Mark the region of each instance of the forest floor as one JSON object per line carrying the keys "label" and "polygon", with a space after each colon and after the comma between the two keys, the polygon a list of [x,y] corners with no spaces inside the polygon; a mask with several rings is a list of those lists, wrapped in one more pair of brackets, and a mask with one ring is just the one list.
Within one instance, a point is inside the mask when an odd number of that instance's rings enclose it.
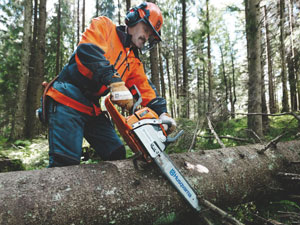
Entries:
{"label": "forest floor", "polygon": [[[250,203],[237,206],[226,210],[235,217],[247,224],[261,224],[259,223],[248,223],[254,220],[258,216],[266,219],[263,224],[276,224],[276,222],[267,222],[267,220],[275,220],[280,221],[284,224],[300,224],[300,202],[297,200],[285,198],[280,199],[266,200],[259,203]],[[42,169],[48,167],[48,153],[49,147],[46,135],[41,135],[33,140],[17,140],[14,142],[7,142],[7,139],[0,137],[0,158],[4,157],[15,160],[19,160],[22,165],[21,170],[29,170]],[[208,129],[203,129],[203,124],[198,124],[193,121],[184,119],[180,119],[177,126],[185,131],[184,137],[177,142],[168,147],[169,154],[190,151],[196,151],[202,149],[215,149],[220,148],[219,144],[213,139],[208,139],[203,137],[211,135]],[[285,141],[299,139],[299,126],[297,120],[291,116],[285,116],[281,117],[274,117],[270,119],[268,131],[263,141],[267,142],[275,138],[279,135],[287,131],[289,132],[279,141]],[[251,141],[246,131],[247,125],[246,119],[242,118],[227,121],[214,124],[215,130],[218,135],[243,138],[247,138]],[[88,143],[84,139],[83,146],[82,164],[98,163],[100,159],[96,157],[94,150],[90,148]],[[233,140],[224,138],[223,141],[227,147],[250,144],[246,143],[237,142]],[[127,158],[133,154],[127,146]],[[281,214],[277,212],[291,212],[291,214]],[[191,144],[196,135],[195,143]],[[299,221],[298,223],[294,221]]]}

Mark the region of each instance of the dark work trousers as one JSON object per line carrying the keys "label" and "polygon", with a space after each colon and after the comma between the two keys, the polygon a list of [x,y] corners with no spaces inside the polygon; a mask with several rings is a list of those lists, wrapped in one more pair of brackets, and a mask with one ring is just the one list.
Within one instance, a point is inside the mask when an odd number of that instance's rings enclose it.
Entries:
{"label": "dark work trousers", "polygon": [[[103,112],[98,116],[90,116],[67,106],[50,99],[49,101],[48,114],[49,136],[49,167],[74,165],[79,164],[82,153],[82,147],[83,137],[85,138],[100,156],[104,160],[109,160],[113,152],[118,149],[122,151],[122,158],[125,158],[125,149],[120,139],[116,133],[110,119]],[[66,88],[71,84],[58,84],[54,85],[58,90],[60,85]],[[75,90],[73,85],[71,89]]]}

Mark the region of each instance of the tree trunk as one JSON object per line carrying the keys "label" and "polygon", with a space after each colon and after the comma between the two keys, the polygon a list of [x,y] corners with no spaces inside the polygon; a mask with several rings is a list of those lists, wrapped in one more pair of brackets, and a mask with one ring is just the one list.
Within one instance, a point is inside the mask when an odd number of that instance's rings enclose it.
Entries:
{"label": "tree trunk", "polygon": [[200,79],[201,81],[201,75],[200,70],[201,69],[197,68],[196,79],[197,77],[197,99],[196,106],[197,110],[195,110],[196,119],[197,118],[199,119],[201,115],[201,108],[202,110],[201,103],[201,84]]}
{"label": "tree trunk", "polygon": [[60,64],[60,49],[61,33],[61,0],[58,1],[57,18],[57,39],[56,37],[57,42],[56,45],[57,43],[56,56],[56,75],[58,75],[59,74],[61,69]]}
{"label": "tree trunk", "polygon": [[32,26],[31,24],[32,20],[32,0],[24,0],[24,18],[23,27],[24,25],[23,34],[22,54],[21,59],[21,75],[18,84],[17,97],[15,107],[16,105],[14,117],[12,125],[11,135],[11,139],[14,140],[20,138],[24,138],[24,134],[26,125],[25,119],[25,115],[27,92],[29,76],[30,50],[31,52],[30,43],[31,45],[32,30],[31,32]]}
{"label": "tree trunk", "polygon": [[[262,29],[260,29],[261,39],[262,40],[261,43],[261,97],[262,103],[261,107],[262,111],[263,114],[268,114],[268,111],[266,97],[265,78],[264,66],[266,61],[266,59],[263,53],[264,53],[266,49],[264,46],[266,45],[262,43],[266,42],[263,40]],[[268,130],[269,128],[269,119],[267,115],[263,115],[262,116],[262,127],[264,135]]]}
{"label": "tree trunk", "polygon": [[173,103],[174,101],[172,93],[172,86],[170,74],[169,61],[169,55],[167,55],[165,56],[166,62],[166,66],[168,81],[169,98],[169,107],[171,114],[172,118],[174,118],[175,117],[173,107]]}
{"label": "tree trunk", "polygon": [[182,97],[181,101],[182,103],[181,114],[183,118],[189,118],[188,108],[189,108],[188,89],[188,83],[187,64],[187,52],[186,54],[187,48],[187,43],[186,36],[187,32],[186,21],[186,0],[181,0],[182,6],[182,58],[183,78]]}
{"label": "tree trunk", "polygon": [[[231,109],[232,112],[235,113],[235,104],[237,100],[236,93],[236,85],[235,70],[234,58],[233,53],[233,46],[231,52],[231,56],[232,72],[232,82],[233,100],[232,104]],[[234,114],[233,116],[232,118],[235,118]]]}
{"label": "tree trunk", "polygon": [[46,16],[46,0],[40,0],[39,9],[39,15],[37,31],[37,35],[36,58],[34,73],[34,76],[30,79],[28,88],[28,92],[29,99],[28,97],[27,103],[29,107],[28,110],[26,132],[27,132],[26,136],[31,138],[39,132],[40,126],[40,122],[36,118],[35,111],[40,105],[40,100],[42,93],[42,83],[44,79],[44,68],[45,50]]}
{"label": "tree trunk", "polygon": [[[262,107],[262,112],[263,114],[267,114],[268,112],[267,107],[266,96],[265,91],[266,93],[265,84],[265,79],[264,71],[263,67],[265,63],[265,61],[263,58],[261,61],[261,80],[262,78],[261,87],[261,94],[262,104],[261,109]],[[266,133],[269,127],[269,120],[268,116],[264,115],[262,117],[263,129],[263,133]]]}
{"label": "tree trunk", "polygon": [[266,5],[264,5],[264,14],[265,18],[264,20],[265,30],[266,48],[266,54],[268,73],[268,82],[269,100],[269,109],[271,114],[277,113],[276,112],[276,107],[274,89],[274,79],[272,65],[272,51],[270,41],[269,27],[267,13]]}
{"label": "tree trunk", "polygon": [[221,55],[221,61],[222,69],[223,79],[225,87],[225,100],[226,106],[227,108],[228,100],[228,87],[226,74],[225,67],[224,55],[223,51],[222,46],[219,46],[220,51]]}
{"label": "tree trunk", "polygon": [[281,64],[281,68],[282,88],[282,94],[283,92],[282,101],[282,112],[288,112],[289,110],[288,98],[287,79],[286,65],[286,61],[285,56],[286,58],[285,43],[284,45],[285,37],[285,32],[284,28],[285,18],[284,14],[285,10],[285,0],[279,0],[280,6],[280,11],[279,9],[280,15],[280,48]]}
{"label": "tree trunk", "polygon": [[207,45],[208,63],[207,79],[208,81],[208,107],[207,109],[209,113],[212,109],[212,105],[213,101],[212,96],[212,71],[211,54],[211,48],[210,31],[210,25],[209,8],[209,0],[206,0],[206,8],[207,12],[206,13],[206,17],[207,41]]}
{"label": "tree trunk", "polygon": [[83,0],[82,13],[82,34],[85,30],[85,0]]}
{"label": "tree trunk", "polygon": [[[159,76],[159,62],[158,51],[158,47],[156,44],[150,51],[150,55],[151,73],[151,81],[154,85],[156,88],[158,95],[161,95],[160,87]],[[149,0],[146,2],[150,2],[155,3],[155,0]]]}
{"label": "tree trunk", "polygon": [[[247,47],[248,63],[248,71],[249,75],[248,88],[248,113],[262,113],[261,84],[261,46],[260,27],[260,23],[259,8],[260,0],[245,0],[246,26]],[[262,122],[262,115],[252,115],[248,117],[248,128],[254,131],[259,137],[263,137]]]}
{"label": "tree trunk", "polygon": [[[175,84],[176,102],[177,103],[176,106],[177,106],[175,112],[178,117],[179,117],[180,113],[181,105],[179,103],[179,95],[180,89],[179,82],[180,84],[179,73],[179,42],[178,44],[179,40],[178,34],[174,36],[176,37],[175,38],[173,46],[174,50],[174,63],[175,81],[176,81]],[[177,19],[176,22],[177,24]]]}
{"label": "tree trunk", "polygon": [[232,80],[230,76],[229,81],[229,96],[231,108],[231,118],[234,119],[235,117],[235,104],[236,100],[235,85],[235,68],[234,59],[233,50],[233,46],[232,46],[230,51],[231,57],[232,76]]}
{"label": "tree trunk", "polygon": [[295,69],[295,59],[294,44],[294,40],[293,35],[294,37],[294,26],[293,7],[293,0],[289,0],[288,2],[289,14],[289,22],[290,38],[289,36],[290,42],[290,51],[287,57],[288,63],[289,82],[290,86],[290,90],[291,106],[292,111],[297,111],[298,107],[297,94],[297,89],[298,77],[297,73]]}
{"label": "tree trunk", "polygon": [[118,0],[118,22],[120,26],[121,22],[121,10],[122,6],[121,5],[120,0]]}
{"label": "tree trunk", "polygon": [[202,106],[203,110],[203,114],[206,114],[208,110],[207,109],[207,105],[208,105],[207,103],[208,99],[206,93],[206,75],[205,77],[206,72],[205,68],[205,64],[203,62],[202,70],[202,74],[203,80],[202,78],[203,88],[203,101]]}
{"label": "tree trunk", "polygon": [[77,0],[77,44],[79,43],[80,39],[80,0]]}
{"label": "tree trunk", "polygon": [[154,85],[156,88],[158,95],[161,95],[160,89],[159,74],[159,70],[158,63],[159,65],[158,58],[157,45],[150,50],[150,55],[151,73],[151,81]]}
{"label": "tree trunk", "polygon": [[30,123],[30,117],[32,110],[32,105],[28,104],[28,103],[32,102],[31,98],[32,99],[34,95],[34,89],[32,86],[32,81],[35,79],[36,75],[37,52],[37,48],[38,22],[39,24],[38,15],[38,9],[39,5],[38,0],[34,0],[34,13],[33,30],[33,34],[31,44],[31,50],[29,70],[29,78],[27,90],[27,95],[26,116],[26,125],[25,136],[29,136],[30,132],[29,130],[32,129],[32,123]]}
{"label": "tree trunk", "polygon": [[71,46],[72,50],[74,50],[76,46],[77,42],[76,33],[76,0],[73,0],[72,3],[72,31]]}
{"label": "tree trunk", "polygon": [[162,97],[166,99],[166,92],[164,77],[163,68],[163,64],[161,54],[162,56],[161,50],[161,46],[159,43],[158,47],[159,61],[160,76],[161,90]]}
{"label": "tree trunk", "polygon": [[126,12],[128,12],[130,10],[131,6],[131,0],[126,0]]}
{"label": "tree trunk", "polygon": [[[165,178],[157,167],[153,164],[144,169],[136,170],[131,160],[123,160],[111,162],[102,162],[98,164],[63,167],[31,171],[12,172],[0,174],[0,224],[32,224],[98,224],[118,224],[127,225],[154,224],[190,212],[190,207]],[[279,172],[300,172],[300,168],[290,166],[289,162],[300,161],[300,141],[294,141],[277,144],[277,148],[268,150],[263,154],[258,154],[257,150],[265,147],[261,145],[252,145],[208,151],[204,154],[199,152],[176,154],[170,156],[173,161],[179,168],[196,192],[205,199],[224,208],[246,202],[260,200],[266,193],[274,194],[276,188],[282,187],[275,175]],[[196,169],[201,165],[209,169],[209,173],[202,173]]]}

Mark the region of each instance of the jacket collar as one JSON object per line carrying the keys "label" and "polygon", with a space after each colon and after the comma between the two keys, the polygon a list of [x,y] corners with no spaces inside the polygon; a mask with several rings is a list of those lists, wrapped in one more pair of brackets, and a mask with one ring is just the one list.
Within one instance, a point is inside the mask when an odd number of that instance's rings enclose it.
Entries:
{"label": "jacket collar", "polygon": [[125,48],[126,48],[130,47],[132,35],[129,34],[125,32],[126,27],[124,26],[117,26],[116,31],[117,29],[117,33],[121,42]]}
{"label": "jacket collar", "polygon": [[[118,36],[120,40],[124,47],[125,48],[129,48],[131,44],[132,35],[129,34],[125,32],[126,26],[117,26],[116,28]],[[133,51],[136,58],[139,58],[139,53],[138,48],[134,47],[132,47],[131,50]]]}

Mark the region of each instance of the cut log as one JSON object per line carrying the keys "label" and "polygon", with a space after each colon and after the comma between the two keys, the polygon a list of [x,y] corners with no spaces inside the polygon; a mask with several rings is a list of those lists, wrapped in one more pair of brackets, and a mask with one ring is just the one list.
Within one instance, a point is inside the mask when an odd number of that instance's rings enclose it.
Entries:
{"label": "cut log", "polygon": [[[33,171],[10,172],[0,174],[0,224],[57,224],[123,224],[121,225],[161,224],[167,217],[169,221],[180,215],[190,212],[189,206],[165,178],[154,164],[144,169],[136,170],[131,160],[124,160],[111,162],[102,162],[98,164],[45,169]],[[282,143],[278,143],[276,149],[271,148],[262,154],[258,154],[257,150],[262,148],[262,145],[252,145],[206,151],[204,155],[199,152],[176,154],[170,156],[199,195],[221,208],[259,199],[266,193],[271,194],[280,184],[276,177],[277,172],[288,172],[299,173],[299,165],[293,165],[288,162],[300,161],[300,140]]]}

